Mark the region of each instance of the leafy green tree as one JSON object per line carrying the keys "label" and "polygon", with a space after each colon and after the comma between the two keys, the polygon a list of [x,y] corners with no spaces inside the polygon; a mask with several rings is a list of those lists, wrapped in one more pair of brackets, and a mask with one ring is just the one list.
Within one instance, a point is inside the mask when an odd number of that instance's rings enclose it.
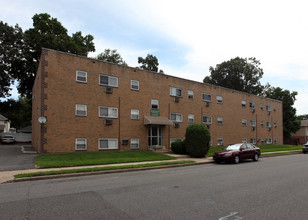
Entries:
{"label": "leafy green tree", "polygon": [[236,58],[220,63],[222,64],[217,64],[215,68],[210,66],[210,72],[211,72],[210,76],[206,76],[203,81],[204,83],[208,83],[228,88],[249,93],[257,95],[261,94],[263,88],[259,80],[263,77],[263,71],[260,67],[260,62],[254,58],[245,58],[236,57]]}
{"label": "leafy green tree", "polygon": [[14,27],[9,26],[7,23],[0,22],[0,80],[0,97],[5,97],[10,96],[10,85],[14,83],[15,77],[22,74],[25,68],[25,58],[24,54],[25,48],[23,30],[17,25]]}
{"label": "leafy green tree", "polygon": [[273,87],[268,84],[267,84],[264,89],[263,93],[264,93],[265,97],[282,101],[283,103],[283,134],[285,139],[290,138],[291,134],[291,133],[295,133],[296,131],[300,129],[300,120],[297,119],[296,114],[296,110],[293,106],[296,99],[296,95],[299,94],[295,91],[291,92],[288,90],[283,90],[282,88],[278,87]]}
{"label": "leafy green tree", "polygon": [[31,119],[32,115],[31,106],[31,99],[29,99],[25,97],[20,97],[19,100],[9,99],[5,101],[0,103],[1,114],[7,118],[11,121],[11,127],[18,129],[31,125]]}
{"label": "leafy green tree", "polygon": [[304,114],[306,115],[301,115],[297,116],[297,119],[300,120],[308,120],[308,114]]}
{"label": "leafy green tree", "polygon": [[98,54],[96,58],[99,60],[103,60],[104,61],[121,65],[127,66],[127,63],[123,60],[121,56],[117,51],[115,48],[114,50],[108,49],[104,49],[106,50],[102,53]]}
{"label": "leafy green tree", "polygon": [[[142,65],[138,66],[142,69],[155,72],[158,72],[158,68],[159,64],[157,57],[150,54],[149,54],[145,57],[147,58],[138,57],[138,63]],[[159,73],[164,73],[163,70],[160,70]]]}

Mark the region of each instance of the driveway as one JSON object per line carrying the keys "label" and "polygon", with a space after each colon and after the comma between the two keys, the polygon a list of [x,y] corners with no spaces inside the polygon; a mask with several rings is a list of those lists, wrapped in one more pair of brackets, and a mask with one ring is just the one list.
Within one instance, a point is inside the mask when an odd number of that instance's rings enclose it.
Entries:
{"label": "driveway", "polygon": [[8,145],[4,145],[0,144],[0,171],[4,171],[21,170],[34,168],[34,159],[37,154],[23,154],[21,151],[21,147],[23,144]]}

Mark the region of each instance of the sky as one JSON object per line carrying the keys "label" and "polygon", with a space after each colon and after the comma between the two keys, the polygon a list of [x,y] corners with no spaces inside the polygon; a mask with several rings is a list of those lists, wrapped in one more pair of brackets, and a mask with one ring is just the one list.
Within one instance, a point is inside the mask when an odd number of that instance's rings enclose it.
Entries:
{"label": "sky", "polygon": [[[145,57],[150,53],[159,59],[159,66],[166,74],[196,81],[202,82],[204,77],[210,75],[209,68],[238,56],[244,58],[254,57],[261,62],[261,67],[264,72],[261,82],[264,86],[266,82],[275,87],[280,87],[286,90],[298,92],[294,106],[297,110],[297,115],[308,114],[308,42],[308,24],[307,1],[303,0],[231,0],[157,0],[153,1],[147,0],[55,0],[51,1],[37,0],[20,1],[16,0],[0,0],[0,20],[12,26],[18,24],[24,31],[32,27],[32,17],[37,13],[47,13],[60,21],[70,35],[80,30],[84,36],[88,34],[93,35],[96,52],[88,54],[91,58],[108,48],[117,50],[128,65],[134,67],[138,66],[138,56]],[[12,92],[13,98],[18,96],[15,88]]]}

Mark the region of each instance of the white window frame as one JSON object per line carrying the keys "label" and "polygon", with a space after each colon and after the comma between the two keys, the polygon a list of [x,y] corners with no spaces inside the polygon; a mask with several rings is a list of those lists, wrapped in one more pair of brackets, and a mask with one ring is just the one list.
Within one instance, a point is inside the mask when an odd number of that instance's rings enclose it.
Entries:
{"label": "white window frame", "polygon": [[[76,82],[87,83],[87,72],[78,70],[76,72]],[[80,80],[80,76],[81,78],[85,78],[85,82],[84,80]],[[85,76],[81,76],[78,74],[85,74]],[[79,76],[79,80],[78,78]]]}
{"label": "white window frame", "polygon": [[223,138],[217,138],[217,146],[223,146]]}
{"label": "white window frame", "polygon": [[271,128],[272,126],[271,127],[271,122],[269,121],[266,122],[266,127]]}
{"label": "white window frame", "polygon": [[222,125],[223,123],[223,117],[217,117],[217,123],[218,125]]}
{"label": "white window frame", "polygon": [[[178,97],[182,97],[182,96],[183,92],[182,94],[183,90],[180,88],[170,87],[170,96]],[[178,91],[180,91],[180,96],[178,93],[177,95]]]}
{"label": "white window frame", "polygon": [[[112,76],[101,74],[99,74],[99,85],[114,87],[118,87],[118,77]],[[106,84],[101,83],[101,77],[108,77],[108,83]],[[111,83],[111,79],[116,79],[116,84],[112,85]]]}
{"label": "white window frame", "polygon": [[264,108],[263,104],[260,104],[260,109],[263,110]]}
{"label": "white window frame", "polygon": [[256,108],[256,104],[254,102],[250,102],[249,105],[249,106],[251,109],[255,109]]}
{"label": "white window frame", "polygon": [[264,127],[264,121],[261,121],[260,125],[262,126],[260,127]]}
{"label": "white window frame", "polygon": [[246,107],[246,101],[242,100],[241,103],[242,107]]}
{"label": "white window frame", "polygon": [[188,123],[194,123],[194,115],[190,114],[188,116]]}
{"label": "white window frame", "polygon": [[[151,109],[159,109],[159,101],[155,99],[152,99],[151,102]],[[153,105],[157,105],[157,108],[153,108]],[[156,101],[157,103],[158,104],[155,103]]]}
{"label": "white window frame", "polygon": [[223,97],[221,96],[217,96],[216,99],[218,104],[222,104],[223,102]]}
{"label": "white window frame", "polygon": [[[202,116],[202,123],[208,124],[212,124],[212,116]],[[211,120],[206,120],[209,119]]]}
{"label": "white window frame", "polygon": [[[87,150],[87,139],[85,138],[76,138],[75,141],[75,150],[78,151],[83,150]],[[78,149],[78,147],[77,147],[79,143],[77,142],[82,142],[80,141],[84,142],[84,146],[86,146],[82,149]]]}
{"label": "white window frame", "polygon": [[[99,106],[99,117],[108,118],[118,118],[118,108],[112,107]],[[107,109],[107,114],[109,115],[105,116],[103,114],[103,109]],[[116,114],[115,116],[110,113],[114,112],[114,110],[116,110]]]}
{"label": "white window frame", "polygon": [[266,144],[272,144],[272,138],[267,138],[266,140]]}
{"label": "white window frame", "polygon": [[[131,119],[134,120],[139,120],[139,110],[135,109],[131,109]],[[138,117],[133,117],[136,116]]]}
{"label": "white window frame", "polygon": [[[87,116],[87,105],[81,104],[76,104],[75,109],[75,114],[76,116],[85,117]],[[83,115],[78,114],[78,111],[83,111],[86,113]],[[82,108],[83,106],[84,110],[80,110],[77,108]]]}
{"label": "white window frame", "polygon": [[206,102],[212,102],[212,95],[207,93],[202,93],[202,100]]}
{"label": "white window frame", "polygon": [[[99,150],[113,150],[118,149],[118,139],[116,138],[99,138],[98,141],[98,146]],[[103,148],[101,145],[101,140],[107,140],[108,148]],[[109,142],[113,142],[112,141],[116,143],[115,146],[115,147],[110,148],[109,146]]]}
{"label": "white window frame", "polygon": [[242,138],[242,143],[247,143],[247,138]]}
{"label": "white window frame", "polygon": [[[170,113],[170,120],[174,122],[182,122],[183,120],[183,115],[180,113]],[[175,115],[175,121],[173,118],[172,120],[172,115]]]}
{"label": "white window frame", "polygon": [[271,110],[271,106],[270,105],[266,105],[266,110],[270,112]]}
{"label": "white window frame", "polygon": [[246,119],[242,119],[242,126],[247,126],[247,120]]}
{"label": "white window frame", "polygon": [[139,149],[139,138],[131,138],[130,147],[132,149]]}
{"label": "white window frame", "polygon": [[190,99],[194,99],[194,91],[190,90],[188,90],[188,98]]}
{"label": "white window frame", "polygon": [[256,144],[256,138],[250,138],[250,143],[252,144]]}
{"label": "white window frame", "polygon": [[256,127],[256,120],[250,120],[250,126],[252,127]]}
{"label": "white window frame", "polygon": [[[137,90],[138,92],[139,88],[139,81],[137,80],[131,80],[131,90]],[[138,88],[133,88],[133,87],[137,87]]]}

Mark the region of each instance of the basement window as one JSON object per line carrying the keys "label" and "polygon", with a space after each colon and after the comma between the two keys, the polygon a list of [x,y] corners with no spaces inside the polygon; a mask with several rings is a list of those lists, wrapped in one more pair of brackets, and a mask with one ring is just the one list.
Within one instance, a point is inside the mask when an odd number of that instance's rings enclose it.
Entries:
{"label": "basement window", "polygon": [[75,150],[86,150],[87,148],[87,139],[85,138],[76,138],[75,141]]}
{"label": "basement window", "polygon": [[100,138],[98,142],[99,142],[99,148],[100,150],[107,149],[118,149],[118,139],[114,138]]}

